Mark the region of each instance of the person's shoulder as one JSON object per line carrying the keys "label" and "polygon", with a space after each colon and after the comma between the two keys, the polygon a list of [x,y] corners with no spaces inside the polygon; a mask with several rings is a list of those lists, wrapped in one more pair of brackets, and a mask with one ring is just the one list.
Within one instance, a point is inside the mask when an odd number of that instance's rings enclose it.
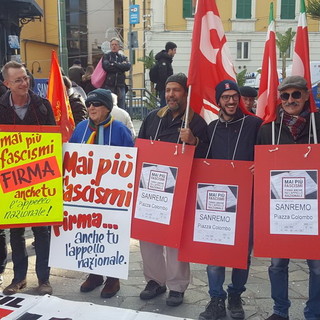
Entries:
{"label": "person's shoulder", "polygon": [[261,125],[263,121],[262,119],[257,116],[251,115],[246,115],[246,117],[248,121],[249,122],[254,124]]}

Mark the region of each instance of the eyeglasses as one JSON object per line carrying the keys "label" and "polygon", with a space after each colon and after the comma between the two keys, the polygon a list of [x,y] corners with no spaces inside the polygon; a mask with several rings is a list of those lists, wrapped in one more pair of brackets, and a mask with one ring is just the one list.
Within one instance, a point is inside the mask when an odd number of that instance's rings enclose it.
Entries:
{"label": "eyeglasses", "polygon": [[98,107],[103,105],[101,102],[97,101],[88,101],[90,102],[86,102],[86,106],[88,109],[91,105],[95,107]]}
{"label": "eyeglasses", "polygon": [[233,101],[239,101],[239,94],[235,94],[233,95],[223,95],[221,96],[222,100],[226,102],[230,100],[232,97]]}
{"label": "eyeglasses", "polygon": [[295,91],[291,93],[292,94],[285,92],[280,94],[280,96],[281,100],[286,101],[290,98],[290,96],[294,99],[300,99],[302,94],[301,91]]}
{"label": "eyeglasses", "polygon": [[16,79],[17,80],[9,81],[17,85],[21,85],[22,83],[27,82],[31,79],[30,78],[29,76],[24,76],[24,77]]}

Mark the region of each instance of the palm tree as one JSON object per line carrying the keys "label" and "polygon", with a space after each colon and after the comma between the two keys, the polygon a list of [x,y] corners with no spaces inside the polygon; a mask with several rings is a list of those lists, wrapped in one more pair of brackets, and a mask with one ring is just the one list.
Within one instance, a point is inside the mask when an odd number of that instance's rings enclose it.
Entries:
{"label": "palm tree", "polygon": [[[154,64],[155,66],[156,61],[154,55],[153,50],[151,50],[148,55],[147,55],[142,58],[138,58],[138,61],[143,62],[144,66],[146,70],[150,70],[151,69]],[[155,93],[155,87],[153,82],[151,82],[151,91],[154,95]]]}
{"label": "palm tree", "polygon": [[282,79],[286,78],[286,62],[288,55],[288,51],[290,50],[291,44],[296,33],[292,31],[292,28],[288,28],[288,30],[283,34],[276,32],[277,39],[276,40],[277,48],[278,46],[281,55],[282,61]]}
{"label": "palm tree", "polygon": [[318,0],[309,0],[307,6],[306,11],[309,16],[313,19],[318,20],[320,20],[320,1]]}

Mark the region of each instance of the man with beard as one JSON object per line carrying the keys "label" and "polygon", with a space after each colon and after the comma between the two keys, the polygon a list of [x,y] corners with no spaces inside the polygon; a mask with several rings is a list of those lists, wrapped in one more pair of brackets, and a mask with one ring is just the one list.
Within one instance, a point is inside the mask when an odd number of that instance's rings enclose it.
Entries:
{"label": "man with beard", "polygon": [[[180,143],[184,142],[187,144],[196,146],[195,157],[204,157],[207,148],[206,123],[202,117],[190,110],[188,119],[185,118],[188,91],[187,86],[187,77],[182,73],[170,75],[166,82],[166,91],[165,95],[167,103],[166,107],[152,111],[144,121],[140,129],[138,137],[143,139],[165,141],[165,142]],[[140,249],[142,257],[144,274],[147,284],[145,288],[140,294],[141,300],[148,300],[166,292],[166,285],[169,289],[169,295],[166,301],[167,305],[172,306],[179,306],[183,301],[184,293],[188,286],[190,279],[190,272],[189,263],[178,261],[178,249],[164,246],[144,241],[140,241]],[[188,121],[188,128],[184,128],[184,121]]]}
{"label": "man with beard", "polygon": [[[233,81],[229,80],[225,80],[216,85],[216,103],[220,107],[219,118],[209,124],[208,129],[209,145],[208,158],[215,159],[253,161],[254,155],[254,147],[259,127],[263,121],[255,116],[247,115],[244,108],[239,107],[240,97],[240,91],[238,85]],[[211,300],[199,317],[200,320],[214,320],[222,318],[226,316],[225,300],[228,296],[228,307],[232,318],[239,319],[244,319],[244,311],[242,305],[241,294],[246,290],[245,285],[248,279],[249,267],[246,270],[233,268],[232,273],[232,283],[228,285],[227,292],[223,289],[225,277],[225,267],[207,265],[207,271],[209,286],[209,292]],[[250,255],[252,247],[252,225],[251,223],[248,260],[248,267],[250,264]]]}
{"label": "man with beard", "polygon": [[[272,145],[272,134],[274,135],[276,144],[307,144],[314,143],[314,138],[310,131],[311,122],[310,111],[309,92],[306,80],[300,76],[289,76],[283,80],[279,87],[281,103],[277,108],[277,116],[273,126],[272,122],[263,125],[259,131],[257,143],[263,145]],[[274,301],[273,314],[266,319],[270,320],[282,320],[289,319],[288,312],[291,303],[288,297],[288,267],[290,259],[272,258],[269,270],[269,276],[271,284],[271,296]],[[310,320],[320,319],[320,260],[313,260],[307,259],[310,274],[309,279],[309,298],[304,309],[304,313],[305,319]],[[314,113],[318,142],[320,137],[320,118],[319,113]]]}

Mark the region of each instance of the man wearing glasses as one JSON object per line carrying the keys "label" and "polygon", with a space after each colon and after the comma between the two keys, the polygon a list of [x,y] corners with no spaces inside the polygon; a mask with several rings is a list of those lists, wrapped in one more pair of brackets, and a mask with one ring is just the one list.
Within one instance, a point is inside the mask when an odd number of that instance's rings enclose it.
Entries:
{"label": "man wearing glasses", "polygon": [[[309,92],[306,80],[300,76],[290,76],[285,78],[278,88],[280,95],[281,103],[277,109],[277,116],[274,122],[274,135],[276,144],[305,144],[314,143],[314,139],[310,130],[311,120],[310,113]],[[289,259],[272,258],[269,270],[269,276],[271,284],[271,295],[274,301],[273,314],[266,319],[270,320],[278,320],[289,319],[288,312],[291,303],[288,297],[288,271]],[[320,319],[320,260],[307,260],[310,274],[309,279],[309,297],[304,310],[304,315],[306,320]],[[272,145],[272,134],[273,128],[272,123],[267,123],[260,128],[258,135],[258,144],[265,145]],[[319,113],[315,113],[315,119],[317,136],[319,142],[320,134],[320,120]]]}
{"label": "man wearing glasses", "polygon": [[[14,61],[10,61],[3,66],[2,71],[5,86],[9,89],[0,99],[0,124],[15,125],[55,125],[54,115],[50,104],[48,100],[42,98],[29,90],[29,79],[25,67],[21,64]],[[9,295],[17,293],[26,286],[26,278],[28,266],[28,257],[26,249],[24,236],[25,228],[12,228],[10,231],[10,242],[12,250],[12,257],[14,273],[14,278],[11,284],[3,290],[4,294]],[[41,295],[48,294],[52,294],[52,288],[49,281],[50,269],[48,266],[49,248],[49,228],[45,226],[43,227],[32,227],[35,239],[36,267],[36,272],[38,279],[37,293]]]}
{"label": "man wearing glasses", "polygon": [[[223,80],[215,87],[216,95],[216,103],[220,107],[219,118],[209,124],[208,129],[209,147],[207,157],[211,159],[237,160],[246,161],[253,161],[254,157],[254,148],[258,131],[261,124],[262,120],[257,117],[246,114],[245,108],[241,109],[239,105],[240,99],[240,90],[238,86],[234,81],[228,80]],[[208,265],[207,271],[209,286],[209,292],[211,300],[206,307],[205,311],[200,314],[199,320],[214,320],[222,318],[226,316],[225,300],[228,298],[228,307],[231,317],[235,319],[244,319],[245,314],[242,305],[241,294],[246,290],[245,285],[248,279],[250,260],[250,255],[252,247],[252,225],[251,223],[248,253],[248,269],[232,269],[232,283],[228,285],[227,292],[223,289],[225,277],[225,267]]]}

